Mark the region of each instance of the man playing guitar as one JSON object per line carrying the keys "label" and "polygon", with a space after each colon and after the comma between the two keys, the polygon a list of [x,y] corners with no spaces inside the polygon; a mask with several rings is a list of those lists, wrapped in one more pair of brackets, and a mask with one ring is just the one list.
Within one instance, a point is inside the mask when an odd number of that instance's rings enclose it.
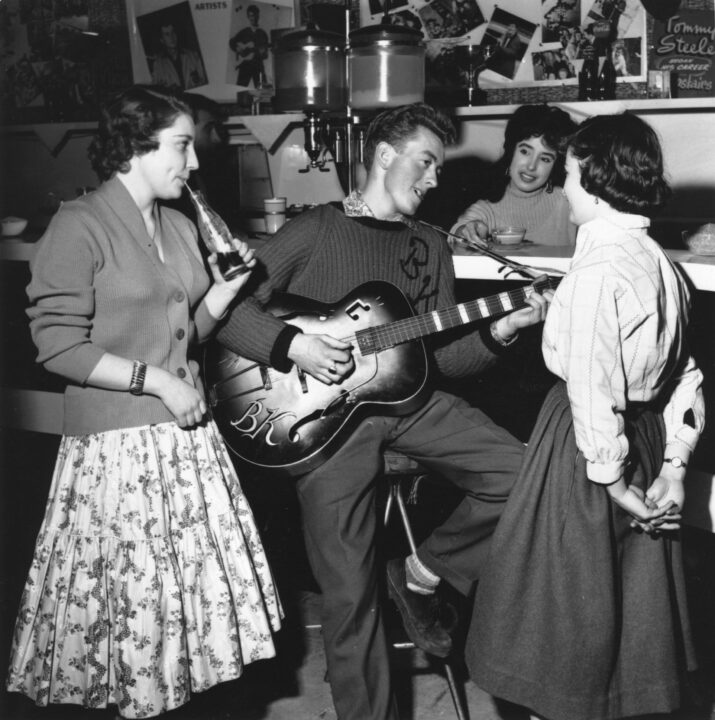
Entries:
{"label": "man playing guitar", "polygon": [[[333,700],[340,720],[394,720],[398,717],[392,692],[387,644],[378,603],[378,567],[376,563],[376,480],[383,467],[383,450],[389,447],[408,455],[464,490],[464,499],[411,557],[389,562],[388,585],[412,640],[429,653],[446,656],[452,640],[434,616],[434,593],[441,578],[468,594],[486,557],[488,543],[521,462],[523,445],[462,399],[441,391],[432,391],[418,408],[401,417],[374,415],[362,420],[336,453],[296,480],[308,557],[322,594],[322,628]],[[265,275],[252,296],[233,310],[219,334],[219,342],[231,351],[286,372],[295,366],[327,386],[347,384],[356,367],[353,353],[358,350],[342,338],[303,331],[265,310],[274,291],[285,291],[327,303],[335,302],[366,281],[383,280],[399,287],[417,313],[431,313],[455,304],[454,275],[450,248],[437,231],[412,219],[426,193],[437,185],[447,143],[452,141],[455,133],[449,120],[426,104],[416,104],[385,111],[373,120],[367,131],[364,155],[367,177],[363,192],[353,192],[341,203],[323,204],[289,221],[259,254]],[[481,326],[437,334],[427,349],[439,372],[450,378],[467,378],[488,369],[516,341],[518,330],[544,320],[548,297],[533,293],[522,308]]]}
{"label": "man playing guitar", "polygon": [[267,33],[262,29],[258,27],[259,17],[259,8],[255,5],[249,5],[245,11],[250,25],[242,29],[230,39],[229,44],[236,57],[237,85],[248,86],[252,82],[256,89],[265,79],[264,59],[268,56],[269,41]]}

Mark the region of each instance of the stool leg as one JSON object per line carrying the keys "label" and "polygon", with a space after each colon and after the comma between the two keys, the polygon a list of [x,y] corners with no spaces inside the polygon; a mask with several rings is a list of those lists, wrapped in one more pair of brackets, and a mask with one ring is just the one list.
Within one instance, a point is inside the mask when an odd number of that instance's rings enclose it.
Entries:
{"label": "stool leg", "polygon": [[384,525],[387,526],[391,513],[392,509],[396,486],[395,485],[395,480],[391,477],[390,482],[389,492],[387,498],[384,516]]}
{"label": "stool leg", "polygon": [[[396,502],[401,515],[402,521],[412,554],[417,550],[400,482],[401,477],[390,477],[390,490],[387,501],[385,515],[385,523],[387,523],[391,513],[393,501]],[[458,691],[451,665],[447,660],[443,660],[443,664],[446,677],[458,720],[468,720],[464,707],[461,696]],[[405,643],[404,647],[414,647],[414,643]]]}
{"label": "stool leg", "polygon": [[394,494],[401,516],[412,555],[415,554],[417,550],[414,538],[403,495],[401,487],[399,483],[399,479],[393,480]]}
{"label": "stool leg", "polygon": [[444,665],[445,672],[452,698],[458,720],[467,720],[467,718],[463,705],[461,696],[458,691],[453,673],[452,668],[449,662],[445,660]]}

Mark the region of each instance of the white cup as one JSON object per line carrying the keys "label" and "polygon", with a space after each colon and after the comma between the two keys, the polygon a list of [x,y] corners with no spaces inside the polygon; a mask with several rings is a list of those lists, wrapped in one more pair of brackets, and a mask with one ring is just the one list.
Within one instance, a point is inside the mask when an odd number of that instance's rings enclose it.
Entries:
{"label": "white cup", "polygon": [[264,213],[266,229],[266,233],[270,234],[274,234],[285,224],[286,218],[286,197],[276,197],[274,198],[268,198],[264,199]]}

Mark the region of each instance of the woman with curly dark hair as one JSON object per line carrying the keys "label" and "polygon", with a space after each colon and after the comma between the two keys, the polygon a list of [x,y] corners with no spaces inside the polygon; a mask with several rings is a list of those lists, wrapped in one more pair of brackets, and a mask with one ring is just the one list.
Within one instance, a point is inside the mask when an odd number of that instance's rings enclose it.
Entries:
{"label": "woman with curly dark hair", "polygon": [[519,106],[506,124],[503,155],[493,166],[487,194],[467,208],[458,218],[450,232],[477,243],[486,241],[495,228],[509,226],[527,228],[527,238],[535,243],[553,245],[574,245],[576,228],[568,219],[568,205],[560,192],[554,190],[563,183],[563,143],[577,127],[566,111],[543,104]]}
{"label": "woman with curly dark hair", "polygon": [[[28,287],[30,327],[41,365],[66,379],[63,433],[46,509],[16,624],[7,688],[27,695],[38,704],[75,703],[96,709],[115,704],[123,717],[151,717],[187,702],[191,693],[239,676],[247,662],[275,655],[272,634],[280,625],[280,607],[254,521],[216,426],[208,414],[193,348],[207,338],[250,274],[224,281],[213,255],[209,257],[211,284],[198,249],[196,229],[183,214],[162,206],[161,201],[180,197],[190,173],[198,167],[194,147],[194,125],[189,107],[172,95],[152,88],[133,87],[113,97],[104,109],[90,155],[103,184],[96,191],[63,205],[52,220],[31,263],[32,279]],[[234,247],[251,269],[256,261],[245,244],[234,240]]]}
{"label": "woman with curly dark hair", "polygon": [[622,717],[672,712],[681,702],[681,683],[694,658],[687,611],[679,528],[686,468],[704,423],[702,376],[686,346],[690,293],[661,247],[648,236],[649,218],[668,198],[659,141],[652,128],[633,114],[592,117],[581,125],[568,145],[564,191],[579,229],[571,267],[554,294],[544,325],[542,349],[548,368],[561,379],[548,394],[531,437],[520,473],[492,542],[488,569],[479,583],[467,647],[467,661],[474,681],[492,694],[518,704],[549,720],[614,720]]}

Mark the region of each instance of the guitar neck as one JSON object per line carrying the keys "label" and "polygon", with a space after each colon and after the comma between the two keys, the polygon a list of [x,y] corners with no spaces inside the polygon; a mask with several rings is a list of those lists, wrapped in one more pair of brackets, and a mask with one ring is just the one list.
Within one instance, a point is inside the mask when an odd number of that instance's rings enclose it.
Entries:
{"label": "guitar neck", "polygon": [[377,352],[410,341],[483,319],[524,307],[527,299],[532,293],[556,288],[561,278],[549,277],[526,286],[494,295],[458,304],[442,310],[438,310],[366,329],[356,333],[358,345],[363,354]]}

